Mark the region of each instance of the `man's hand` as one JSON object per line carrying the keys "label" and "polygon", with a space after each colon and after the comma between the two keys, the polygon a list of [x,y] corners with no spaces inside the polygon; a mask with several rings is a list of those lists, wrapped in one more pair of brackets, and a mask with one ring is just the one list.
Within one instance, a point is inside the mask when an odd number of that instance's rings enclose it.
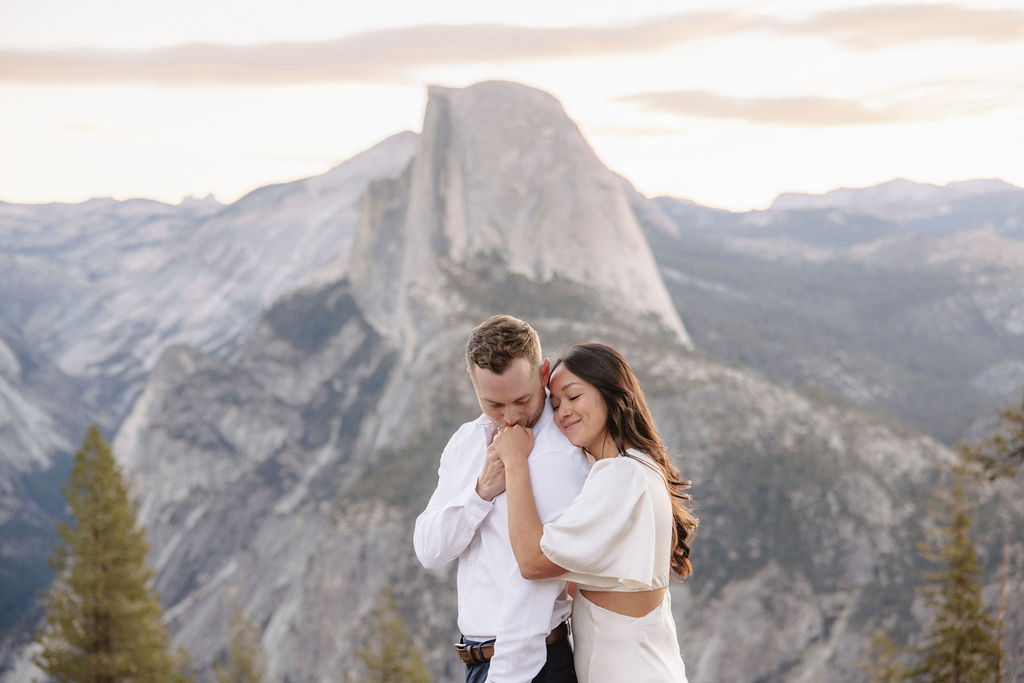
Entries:
{"label": "man's hand", "polygon": [[501,431],[496,435],[492,446],[496,451],[497,455],[506,467],[525,463],[533,447],[534,441],[532,429],[517,425],[513,425]]}
{"label": "man's hand", "polygon": [[484,466],[477,480],[476,493],[484,500],[490,501],[505,490],[505,476],[504,465],[497,455],[495,446],[493,442],[487,447]]}

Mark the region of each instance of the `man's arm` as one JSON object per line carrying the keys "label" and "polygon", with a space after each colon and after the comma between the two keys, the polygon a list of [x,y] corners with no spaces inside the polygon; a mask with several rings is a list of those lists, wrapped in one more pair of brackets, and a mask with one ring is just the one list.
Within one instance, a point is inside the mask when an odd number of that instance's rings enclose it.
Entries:
{"label": "man's arm", "polygon": [[[499,461],[489,451],[479,477],[473,479],[464,473],[460,476],[456,462],[460,455],[456,434],[445,448],[438,472],[439,482],[425,510],[417,518],[414,531],[414,550],[421,564],[427,568],[437,568],[458,557],[468,546],[483,520],[493,507],[493,497],[504,490],[504,471],[497,472],[494,463]],[[469,454],[461,453],[464,458]]]}

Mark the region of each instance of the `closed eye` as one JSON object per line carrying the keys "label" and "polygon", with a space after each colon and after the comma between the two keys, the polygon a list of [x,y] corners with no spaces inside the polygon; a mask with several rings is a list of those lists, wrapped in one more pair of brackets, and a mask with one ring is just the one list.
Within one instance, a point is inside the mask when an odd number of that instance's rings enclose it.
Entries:
{"label": "closed eye", "polygon": [[[553,400],[551,403],[553,411],[557,411],[559,409],[560,403],[555,403]],[[579,394],[567,397],[566,400],[570,401],[574,401],[581,396]]]}

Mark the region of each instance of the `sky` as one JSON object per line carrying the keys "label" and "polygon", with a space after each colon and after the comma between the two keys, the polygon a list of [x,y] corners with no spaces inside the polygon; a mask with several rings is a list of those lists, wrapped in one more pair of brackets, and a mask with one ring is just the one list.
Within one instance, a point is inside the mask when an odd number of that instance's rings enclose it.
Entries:
{"label": "sky", "polygon": [[227,204],[259,186],[318,175],[392,134],[421,128],[427,85],[462,87],[488,79],[512,80],[542,89],[556,96],[603,161],[648,196],[669,195],[736,211],[764,208],[781,192],[819,193],[840,187],[864,187],[896,178],[939,184],[974,178],[998,178],[1024,187],[1024,4],[1017,0],[912,3],[883,0],[678,1],[518,0],[514,3],[335,0],[0,0],[0,201],[17,203],[78,202],[92,197],[151,198],[171,203],[210,195]]}

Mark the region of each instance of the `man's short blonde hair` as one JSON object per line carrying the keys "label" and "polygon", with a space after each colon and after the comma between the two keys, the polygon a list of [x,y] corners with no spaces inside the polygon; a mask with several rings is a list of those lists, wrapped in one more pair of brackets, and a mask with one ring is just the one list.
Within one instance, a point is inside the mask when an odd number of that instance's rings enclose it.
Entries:
{"label": "man's short blonde hair", "polygon": [[487,369],[497,374],[502,374],[512,361],[518,358],[526,358],[534,369],[539,367],[541,362],[541,348],[538,333],[527,323],[510,315],[494,315],[475,327],[469,337],[466,348],[467,365],[471,370],[475,367]]}

